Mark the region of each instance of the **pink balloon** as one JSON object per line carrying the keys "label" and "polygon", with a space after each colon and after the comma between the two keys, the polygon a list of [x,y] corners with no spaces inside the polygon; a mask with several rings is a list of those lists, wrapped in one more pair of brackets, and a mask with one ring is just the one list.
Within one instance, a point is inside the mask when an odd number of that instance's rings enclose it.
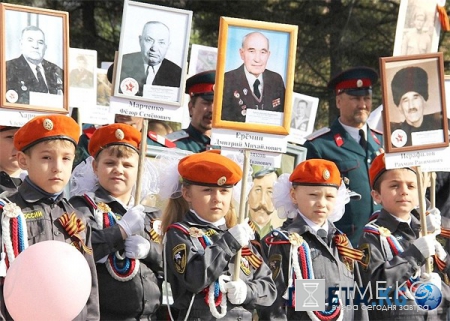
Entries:
{"label": "pink balloon", "polygon": [[4,295],[6,307],[14,320],[34,320],[38,321],[59,320],[63,321],[74,319],[81,311],[85,305],[90,294],[92,281],[89,266],[83,255],[72,245],[59,241],[44,241],[30,246],[16,257],[7,272],[4,285]]}

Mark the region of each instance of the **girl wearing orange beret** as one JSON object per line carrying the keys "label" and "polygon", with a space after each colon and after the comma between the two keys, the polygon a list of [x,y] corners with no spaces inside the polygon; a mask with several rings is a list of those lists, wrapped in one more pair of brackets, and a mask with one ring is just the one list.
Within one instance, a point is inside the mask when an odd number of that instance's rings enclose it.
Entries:
{"label": "girl wearing orange beret", "polygon": [[[163,218],[163,227],[167,226],[164,245],[165,273],[166,280],[171,284],[174,302],[173,307],[179,311],[178,320],[214,320],[222,318],[226,320],[251,320],[254,309],[263,306],[271,306],[276,296],[275,285],[271,277],[270,270],[250,242],[254,232],[246,222],[232,226],[234,221],[225,219],[233,215],[231,202],[233,186],[241,180],[242,172],[238,165],[215,150],[190,155],[182,159],[178,165],[178,172],[181,177],[181,196],[170,193],[172,197]],[[238,278],[235,282],[230,277],[233,271],[235,253],[242,248],[242,256]],[[167,186],[171,185],[161,179]]]}

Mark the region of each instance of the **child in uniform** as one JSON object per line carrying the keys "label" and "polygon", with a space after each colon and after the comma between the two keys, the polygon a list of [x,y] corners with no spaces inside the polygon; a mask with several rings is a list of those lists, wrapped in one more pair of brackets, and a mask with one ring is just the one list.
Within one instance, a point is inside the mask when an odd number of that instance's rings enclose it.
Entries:
{"label": "child in uniform", "polygon": [[[46,115],[33,118],[16,132],[14,138],[14,145],[17,151],[17,159],[21,168],[28,171],[28,175],[19,187],[17,192],[5,198],[0,200],[1,215],[10,222],[1,226],[10,226],[8,231],[1,229],[2,242],[6,250],[6,265],[11,264],[17,255],[16,251],[7,250],[17,248],[19,255],[26,247],[39,242],[50,240],[56,240],[75,245],[85,257],[91,270],[92,278],[91,294],[86,305],[75,320],[99,320],[97,278],[94,259],[92,254],[91,243],[92,232],[90,225],[86,224],[82,213],[77,212],[74,208],[63,196],[63,191],[69,180],[80,130],[79,126],[72,118],[61,115]],[[7,311],[2,310],[0,317],[8,318]],[[15,211],[18,207],[21,211],[20,215],[15,217]],[[18,227],[26,221],[26,229]]]}
{"label": "child in uniform", "polygon": [[[375,159],[370,168],[369,173],[373,199],[383,207],[378,216],[366,225],[360,241],[360,248],[365,254],[362,275],[364,285],[371,284],[374,290],[377,281],[386,282],[380,287],[385,288],[391,287],[396,291],[396,283],[401,284],[406,282],[407,288],[402,289],[402,294],[392,292],[388,294],[393,298],[397,294],[399,295],[398,302],[406,300],[406,305],[412,309],[401,308],[398,306],[394,309],[373,309],[369,311],[370,320],[422,320],[437,319],[437,313],[443,314],[444,303],[438,310],[428,312],[417,307],[413,296],[414,288],[410,286],[417,281],[431,282],[436,284],[444,293],[448,291],[447,285],[441,282],[440,276],[444,278],[449,274],[449,259],[446,252],[436,240],[436,235],[440,233],[441,220],[439,211],[433,209],[427,217],[427,230],[432,233],[425,236],[420,236],[421,225],[418,213],[415,209],[418,204],[418,194],[416,174],[412,168],[400,168],[387,170],[385,166],[384,154],[380,154]],[[429,256],[434,256],[435,262],[434,272],[438,272],[424,278],[422,271]]]}
{"label": "child in uniform", "polygon": [[20,127],[0,126],[0,145],[2,150],[0,154],[0,193],[7,191],[8,193],[12,193],[17,191],[17,187],[21,184],[22,181],[20,177],[21,171],[20,167],[17,161],[17,151],[14,146],[13,139],[14,135]]}
{"label": "child in uniform", "polygon": [[86,216],[93,227],[93,237],[92,241],[99,283],[99,295],[101,320],[156,320],[156,313],[161,303],[160,279],[162,281],[162,249],[158,232],[160,210],[140,205],[133,205],[134,201],[132,191],[137,179],[141,133],[135,128],[127,124],[117,123],[97,129],[90,140],[88,149],[91,156],[95,158],[92,165],[99,182],[95,189],[82,196],[71,197],[71,203]]}
{"label": "child in uniform", "polygon": [[[239,166],[231,160],[221,155],[219,150],[213,150],[187,156],[178,163],[178,171],[182,179],[182,197],[189,205],[190,210],[184,213],[183,220],[176,222],[180,216],[179,209],[186,206],[174,204],[175,200],[171,199],[168,205],[169,210],[164,213],[163,226],[167,226],[165,250],[165,275],[171,286],[174,300],[173,307],[179,310],[178,320],[251,320],[254,309],[259,306],[271,306],[276,296],[276,290],[269,269],[250,242],[251,236],[253,232],[247,222],[231,226],[229,216],[234,214],[231,207],[232,187],[239,182],[242,176],[242,172]],[[236,252],[242,248],[242,258],[240,262],[239,277],[237,281],[232,281],[230,275],[234,273],[234,263]]]}
{"label": "child in uniform", "polygon": [[[290,175],[286,174],[281,175],[274,186],[274,203],[280,212],[283,208],[292,219],[289,225],[284,226],[279,230],[274,230],[263,241],[267,246],[265,250],[278,293],[276,303],[269,309],[264,309],[260,314],[262,320],[362,320],[367,319],[367,312],[361,308],[354,310],[351,302],[352,309],[343,308],[344,299],[339,303],[328,297],[328,287],[354,287],[355,283],[361,285],[358,266],[356,261],[362,259],[362,252],[353,248],[346,235],[339,231],[332,222],[342,217],[346,201],[341,200],[347,197],[345,185],[341,179],[340,173],[335,163],[327,160],[317,159],[310,159],[299,164]],[[295,296],[295,279],[325,279],[325,299],[326,307],[324,311],[295,311],[295,304],[304,304],[292,300]],[[336,204],[339,198],[342,203]]]}

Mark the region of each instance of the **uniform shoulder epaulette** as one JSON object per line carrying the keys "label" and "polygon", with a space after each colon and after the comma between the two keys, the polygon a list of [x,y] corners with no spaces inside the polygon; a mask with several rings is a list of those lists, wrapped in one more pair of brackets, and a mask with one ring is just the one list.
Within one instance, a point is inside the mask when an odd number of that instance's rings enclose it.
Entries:
{"label": "uniform shoulder epaulette", "polygon": [[383,132],[377,129],[371,128],[369,128],[370,130],[378,134],[383,135]]}
{"label": "uniform shoulder epaulette", "polygon": [[173,142],[175,142],[181,139],[188,138],[189,136],[189,135],[186,131],[182,130],[180,130],[175,132],[174,132],[167,135],[166,134],[166,138]]}
{"label": "uniform shoulder epaulette", "polygon": [[305,137],[307,141],[308,140],[314,140],[314,139],[319,137],[329,132],[330,132],[331,129],[329,127],[325,127],[316,131]]}

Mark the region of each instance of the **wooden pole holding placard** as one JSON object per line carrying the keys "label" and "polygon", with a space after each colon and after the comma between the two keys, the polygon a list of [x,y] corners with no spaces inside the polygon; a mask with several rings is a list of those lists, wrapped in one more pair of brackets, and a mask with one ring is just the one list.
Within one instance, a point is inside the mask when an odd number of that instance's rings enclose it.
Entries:
{"label": "wooden pole holding placard", "polygon": [[[420,166],[416,166],[416,174],[418,187],[419,203],[419,211],[421,226],[421,234],[422,236],[426,236],[428,234],[426,220],[426,216],[425,193],[425,189],[424,191],[422,172]],[[425,268],[427,273],[431,273],[433,270],[433,258],[429,256],[426,260]]]}
{"label": "wooden pole holding placard", "polygon": [[431,172],[429,173],[430,177],[430,201],[431,205],[430,206],[431,208],[435,208],[436,206],[435,188],[436,182],[436,174],[435,172]]}
{"label": "wooden pole holding placard", "polygon": [[[244,155],[243,174],[241,182],[241,191],[239,209],[237,221],[238,224],[243,223],[247,214],[246,210],[247,196],[248,198],[247,191],[247,179],[249,171],[250,163],[250,151],[246,149],[244,151]],[[242,252],[242,250],[240,250],[236,253],[235,257],[233,277],[233,282],[239,279],[240,268],[240,264]]]}
{"label": "wooden pole holding placard", "polygon": [[140,151],[138,169],[136,185],[135,196],[135,203],[133,204],[137,205],[140,204],[141,197],[142,183],[142,179],[145,166],[146,153],[147,145],[148,121],[148,120],[144,118],[143,122],[143,126],[141,132],[141,138]]}

